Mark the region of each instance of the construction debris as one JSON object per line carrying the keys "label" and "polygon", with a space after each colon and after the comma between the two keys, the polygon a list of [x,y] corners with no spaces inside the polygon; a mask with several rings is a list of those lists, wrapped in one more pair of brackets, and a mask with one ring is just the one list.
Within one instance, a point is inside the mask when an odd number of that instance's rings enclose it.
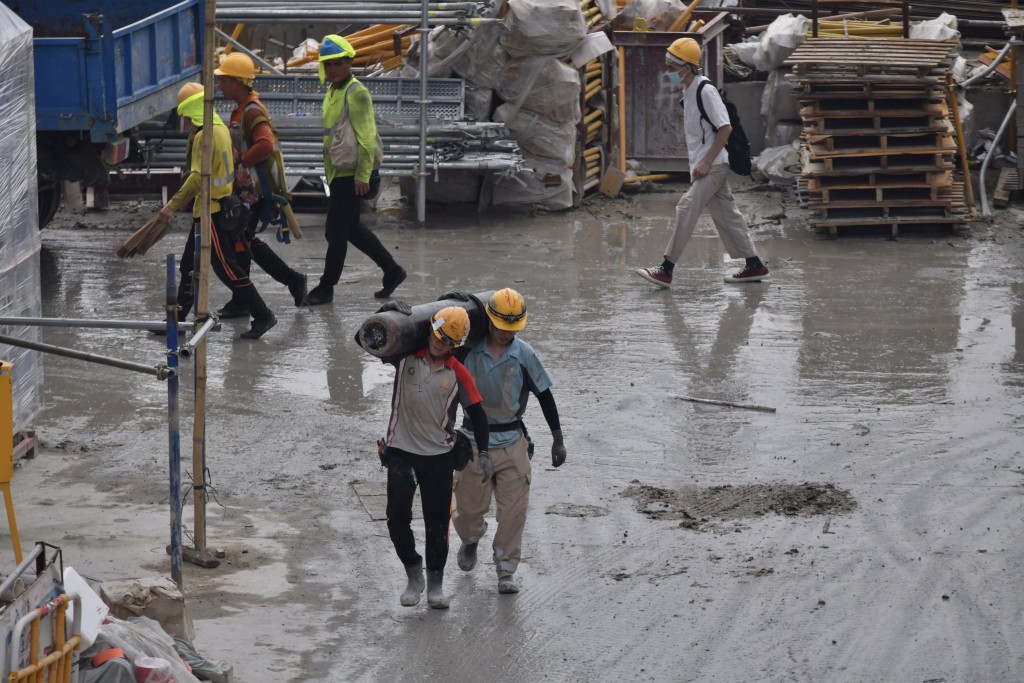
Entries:
{"label": "construction debris", "polygon": [[143,255],[154,245],[168,233],[171,227],[170,223],[160,220],[159,216],[154,216],[142,227],[133,233],[116,251],[116,255],[120,258],[129,258],[138,255]]}

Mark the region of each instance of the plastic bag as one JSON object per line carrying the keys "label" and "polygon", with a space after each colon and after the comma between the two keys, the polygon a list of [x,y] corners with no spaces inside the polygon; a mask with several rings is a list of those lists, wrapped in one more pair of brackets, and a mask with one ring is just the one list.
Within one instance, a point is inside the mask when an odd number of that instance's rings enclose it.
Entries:
{"label": "plastic bag", "polygon": [[786,14],[776,18],[762,34],[756,49],[751,50],[749,42],[736,44],[741,60],[758,70],[767,72],[782,66],[784,61],[805,41],[810,19],[802,15]]}
{"label": "plastic bag", "polygon": [[452,64],[453,71],[458,75],[475,84],[491,88],[495,88],[509,58],[507,53],[501,44],[500,39],[507,30],[504,24],[485,24],[471,31],[467,47]]}
{"label": "plastic bag", "polygon": [[573,203],[572,173],[570,169],[563,169],[557,173],[527,169],[513,176],[503,176],[493,180],[490,189],[490,205],[526,205],[532,208],[555,211],[571,208]]}
{"label": "plastic bag", "polygon": [[577,0],[509,0],[506,23],[509,32],[501,38],[501,44],[512,57],[527,57],[539,55],[561,55],[570,53],[587,35],[587,26]]}
{"label": "plastic bag", "polygon": [[[127,622],[108,616],[108,622],[100,626],[99,638],[106,640],[113,647],[121,648],[127,658],[136,665],[136,678],[138,679],[140,669],[163,670],[162,664],[144,659],[145,658],[164,660],[167,668],[175,683],[198,683],[198,679],[190,673],[177,653],[173,638],[162,629],[159,623],[146,617],[136,617]],[[151,673],[152,683],[163,682]]]}
{"label": "plastic bag", "polygon": [[933,19],[912,23],[910,27],[909,38],[914,39],[943,40],[959,40],[960,34],[957,29],[958,23],[956,17],[944,12],[937,17]]}
{"label": "plastic bag", "polygon": [[776,182],[790,182],[799,170],[800,159],[799,152],[799,142],[795,141],[791,144],[768,148],[762,151],[760,155],[754,158],[754,178],[764,178]]}
{"label": "plastic bag", "polygon": [[648,30],[655,31],[666,31],[685,9],[685,5],[679,0],[633,0],[626,4],[613,21],[613,29],[621,31],[632,31],[637,20],[643,20]]}
{"label": "plastic bag", "polygon": [[558,162],[561,167],[568,167],[573,163],[575,156],[576,124],[572,122],[560,123],[546,119],[534,113],[524,110],[516,110],[511,104],[503,104],[495,111],[494,120],[505,124],[524,152],[546,159]]}
{"label": "plastic bag", "polygon": [[512,116],[518,108],[537,114],[546,119],[559,123],[570,122],[577,123],[581,118],[580,97],[580,72],[552,56],[537,57],[511,60],[503,73],[497,89],[499,94],[513,109]]}
{"label": "plastic bag", "polygon": [[798,99],[793,91],[792,83],[785,77],[791,72],[788,67],[772,70],[767,80],[762,97],[761,115],[767,130],[780,121],[785,120],[791,121],[800,119]]}

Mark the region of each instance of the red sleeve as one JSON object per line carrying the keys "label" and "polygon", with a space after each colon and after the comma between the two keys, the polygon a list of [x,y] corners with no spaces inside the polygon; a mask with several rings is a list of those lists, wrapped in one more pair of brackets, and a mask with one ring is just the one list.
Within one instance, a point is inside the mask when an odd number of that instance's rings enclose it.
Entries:
{"label": "red sleeve", "polygon": [[453,362],[451,366],[456,376],[457,381],[461,385],[467,396],[470,405],[482,402],[482,398],[477,389],[471,375],[462,363],[457,360],[453,357],[450,358]]}
{"label": "red sleeve", "polygon": [[248,166],[253,166],[262,162],[272,155],[274,148],[274,139],[271,127],[266,121],[261,121],[251,130],[252,145],[242,156],[242,162]]}

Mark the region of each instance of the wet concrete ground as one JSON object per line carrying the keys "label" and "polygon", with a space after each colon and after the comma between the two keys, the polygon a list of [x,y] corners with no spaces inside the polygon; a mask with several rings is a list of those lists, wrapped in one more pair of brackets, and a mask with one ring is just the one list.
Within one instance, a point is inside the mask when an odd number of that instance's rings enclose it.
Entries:
{"label": "wet concrete ground", "polygon": [[[427,229],[414,227],[411,210],[391,201],[369,220],[411,275],[396,294],[415,304],[455,287],[476,291],[513,285],[527,297],[531,320],[523,336],[535,346],[553,379],[569,455],[562,469],[550,468],[550,439],[535,403],[526,414],[539,446],[517,596],[500,595],[488,562],[466,574],[454,563],[459,541],[453,538],[445,585],[454,598],[448,612],[398,606],[405,578],[382,521],[372,521],[352,485],[384,481],[373,447],[387,420],[391,372],[350,341],[359,323],[375,309],[379,274],[362,254],[352,253],[332,307],[294,309],[286,290],[258,272],[255,280],[281,322],[259,342],[237,341],[244,323],[229,320],[209,344],[208,463],[217,499],[209,504],[208,544],[227,553],[218,570],[186,566],[185,583],[201,653],[232,662],[240,681],[1010,681],[1024,676],[1019,637],[1024,601],[1017,579],[1024,500],[1024,298],[1021,211],[1008,209],[964,238],[950,235],[822,239],[811,232],[791,195],[747,185],[738,194],[759,251],[773,271],[770,284],[726,285],[720,278],[732,269],[706,216],[677,268],[673,290],[657,291],[630,273],[634,267],[659,263],[680,184],[662,192],[590,202],[582,209],[552,216],[431,208]],[[16,472],[13,492],[22,536],[62,545],[66,563],[100,580],[168,573],[166,386],[147,377],[47,356],[46,410],[36,424],[45,448]],[[44,312],[51,317],[161,318],[165,253],[181,251],[185,224],[144,257],[118,262],[112,252],[157,206],[60,217],[44,234]],[[162,341],[135,332],[51,329],[45,341],[156,364],[163,358]],[[278,252],[315,281],[325,252],[321,214],[301,214],[307,238]],[[771,496],[806,485],[843,491],[853,505],[789,513]],[[775,407],[772,413],[689,403],[675,394]],[[693,503],[724,490],[736,493],[735,514]],[[191,458],[191,390],[183,387],[183,460]],[[647,499],[624,495],[632,485],[664,489],[668,494]],[[686,506],[697,524],[663,512],[671,504]],[[215,284],[212,302],[223,303],[227,291]]]}

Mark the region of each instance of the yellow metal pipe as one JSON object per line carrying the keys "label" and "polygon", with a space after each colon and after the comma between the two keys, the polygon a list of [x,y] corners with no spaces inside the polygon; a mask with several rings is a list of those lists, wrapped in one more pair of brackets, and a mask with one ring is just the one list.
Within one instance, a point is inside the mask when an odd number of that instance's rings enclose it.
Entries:
{"label": "yellow metal pipe", "polygon": [[675,177],[671,174],[653,174],[651,175],[626,177],[623,181],[623,183],[636,183],[644,181],[652,181],[652,182],[669,180]]}
{"label": "yellow metal pipe", "polygon": [[626,137],[625,116],[626,112],[625,97],[626,90],[625,83],[625,53],[621,45],[618,49],[619,95],[618,111],[619,121],[619,169],[624,171],[626,164]]}
{"label": "yellow metal pipe", "polygon": [[957,136],[958,147],[964,174],[964,188],[965,196],[971,208],[975,208],[970,168],[968,162],[963,130],[959,112],[958,103],[953,85],[953,79],[951,74],[947,74],[946,79],[949,103]]}
{"label": "yellow metal pipe", "polygon": [[[244,23],[238,23],[234,29],[231,35],[232,39],[237,41],[245,25]],[[228,43],[223,50],[222,55],[223,56],[230,54],[233,49],[232,43]]]}
{"label": "yellow metal pipe", "polygon": [[585,124],[589,124],[599,117],[603,116],[604,112],[602,109],[596,109],[591,112],[585,116],[583,120]]}

